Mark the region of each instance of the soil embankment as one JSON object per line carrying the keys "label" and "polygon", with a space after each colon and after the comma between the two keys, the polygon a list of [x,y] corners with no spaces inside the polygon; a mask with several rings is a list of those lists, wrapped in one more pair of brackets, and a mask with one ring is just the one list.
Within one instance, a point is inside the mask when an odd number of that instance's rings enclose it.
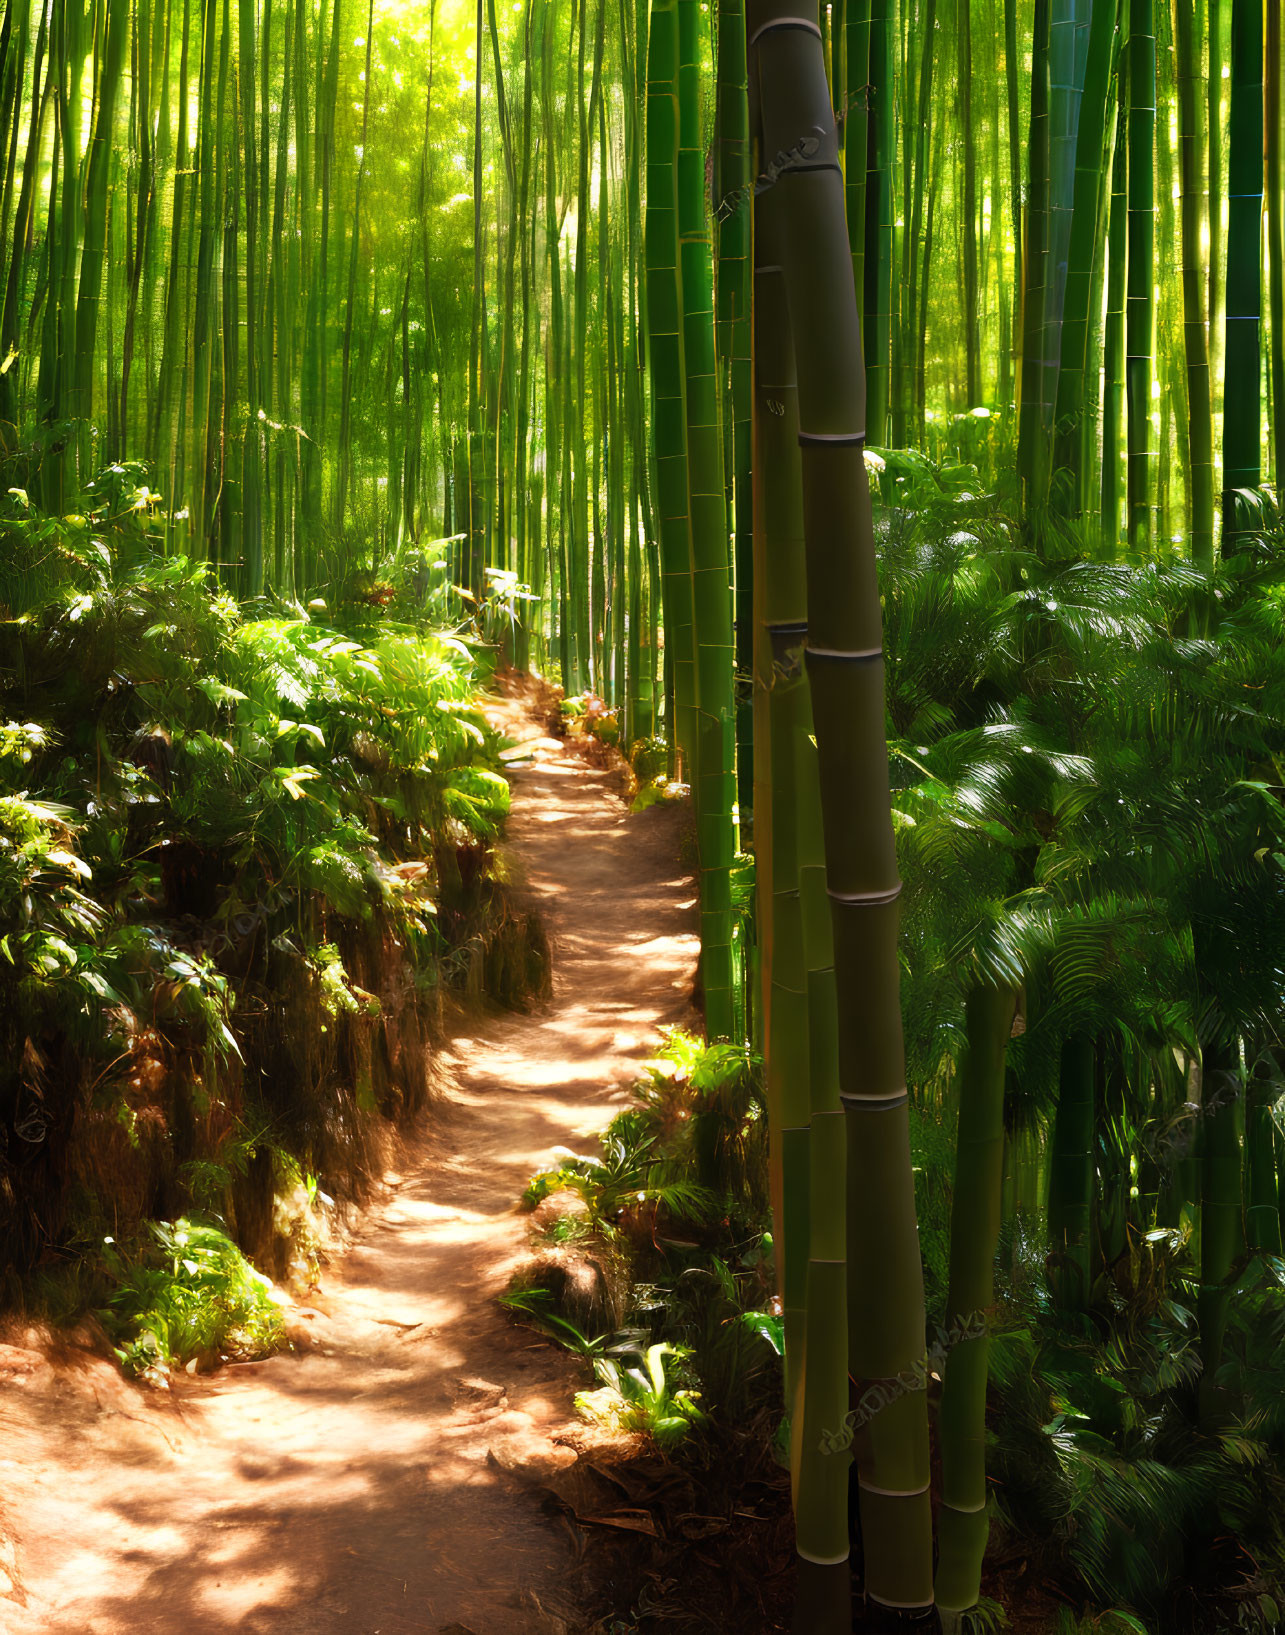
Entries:
{"label": "soil embankment", "polygon": [[0,1533],[0,1635],[558,1635],[573,1538],[541,1509],[527,1477],[572,1462],[592,1438],[571,1407],[584,1373],[574,1360],[511,1324],[493,1300],[526,1250],[527,1222],[512,1206],[529,1175],[550,1163],[555,1146],[582,1147],[611,1118],[665,1023],[687,1023],[695,953],[695,885],[676,862],[675,810],[658,808],[631,819],[611,792],[611,776],[588,767],[507,700],[495,708],[510,737],[530,739],[532,761],[516,769],[509,846],[544,917],[554,951],[553,1002],[537,1015],[480,1018],[444,1052],[446,1088],[379,1203],[356,1222],[351,1249],[329,1267],[310,1305],[294,1317],[297,1351],[178,1383],[168,1394],[126,1384],[102,1357],[18,1331],[0,1352]]}

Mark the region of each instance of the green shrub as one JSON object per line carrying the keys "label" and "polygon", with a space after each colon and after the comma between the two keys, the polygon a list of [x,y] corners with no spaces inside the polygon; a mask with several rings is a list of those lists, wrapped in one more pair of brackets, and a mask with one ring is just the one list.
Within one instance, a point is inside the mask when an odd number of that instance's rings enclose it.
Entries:
{"label": "green shrub", "polygon": [[[382,1139],[378,1120],[417,1111],[429,1094],[424,1059],[446,987],[501,989],[508,1004],[547,984],[547,951],[532,916],[514,912],[494,846],[510,802],[495,736],[474,702],[486,661],[484,645],[393,616],[379,584],[306,605],[265,597],[242,609],[221,592],[208,566],[169,556],[140,465],[108,469],[60,516],[43,516],[21,492],[0,497],[0,985],[0,1119],[22,1144],[0,1152],[0,1277],[13,1301],[35,1265],[96,1251],[106,1230],[128,1240],[144,1219],[200,1208],[224,1220],[244,1246],[276,1266],[272,1196],[279,1176],[261,1135],[345,1200],[359,1194]],[[429,585],[418,607],[440,614],[446,603]]]}
{"label": "green shrub", "polygon": [[583,1412],[605,1424],[649,1433],[662,1447],[674,1447],[693,1427],[710,1425],[697,1395],[718,1408],[722,1433],[764,1412],[779,1414],[782,1323],[774,1295],[773,1247],[767,1224],[766,1122],[760,1064],[750,1051],[726,1044],[710,1045],[674,1029],[635,1087],[633,1104],[617,1114],[603,1133],[597,1155],[561,1154],[559,1165],[532,1178],[521,1200],[531,1210],[557,1193],[572,1193],[578,1202],[565,1236],[570,1253],[587,1260],[601,1250],[624,1256],[634,1284],[626,1315],[649,1344],[629,1337],[586,1339],[569,1320],[566,1291],[555,1289],[548,1245],[556,1221],[543,1223],[541,1253],[519,1277],[505,1303],[593,1361],[599,1385],[577,1399]]}
{"label": "green shrub", "polygon": [[118,1283],[100,1315],[116,1343],[116,1353],[127,1373],[160,1376],[174,1367],[262,1356],[279,1347],[285,1339],[281,1309],[274,1299],[270,1281],[254,1269],[223,1229],[184,1216],[176,1222],[150,1223],[151,1245],[144,1244],[135,1257],[127,1258],[109,1242],[108,1264]]}
{"label": "green shrub", "polygon": [[684,1348],[662,1342],[648,1346],[631,1366],[611,1356],[596,1356],[593,1360],[594,1371],[601,1383],[598,1388],[576,1394],[576,1408],[587,1418],[616,1429],[646,1434],[664,1450],[680,1442],[694,1425],[702,1423],[706,1417],[697,1405],[700,1392],[678,1385],[666,1369],[666,1357],[680,1363],[688,1355]]}
{"label": "green shrub", "polygon": [[629,749],[628,758],[635,777],[640,785],[644,785],[664,776],[667,770],[669,754],[667,742],[662,738],[651,737],[636,739]]}

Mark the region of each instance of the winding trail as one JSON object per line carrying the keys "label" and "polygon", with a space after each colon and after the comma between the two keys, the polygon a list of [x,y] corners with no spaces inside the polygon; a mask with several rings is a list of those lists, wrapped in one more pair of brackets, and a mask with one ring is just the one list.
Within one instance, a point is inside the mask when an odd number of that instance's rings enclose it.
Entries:
{"label": "winding trail", "polygon": [[92,1351],[64,1346],[0,1347],[0,1552],[0,1633],[7,1635],[560,1635],[568,1629],[558,1587],[574,1557],[570,1533],[542,1514],[530,1485],[513,1479],[572,1462],[593,1439],[571,1407],[584,1375],[576,1361],[509,1323],[493,1300],[526,1250],[527,1224],[512,1203],[555,1146],[584,1143],[622,1103],[662,1024],[691,1022],[688,997],[696,949],[693,882],[676,862],[672,809],[628,817],[602,774],[531,724],[516,702],[500,701],[492,712],[511,737],[529,739],[533,760],[516,770],[508,843],[543,914],[554,950],[554,1001],[541,1014],[483,1018],[444,1052],[447,1086],[380,1201],[359,1219],[353,1247],[327,1269],[312,1308],[294,1319],[309,1343],[295,1352],[178,1383],[169,1395],[128,1385]]}

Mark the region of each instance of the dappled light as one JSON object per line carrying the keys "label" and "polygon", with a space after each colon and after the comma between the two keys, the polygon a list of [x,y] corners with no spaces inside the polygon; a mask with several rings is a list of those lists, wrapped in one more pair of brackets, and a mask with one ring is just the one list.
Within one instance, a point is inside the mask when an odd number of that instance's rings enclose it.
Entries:
{"label": "dappled light", "polygon": [[[666,812],[631,818],[578,759],[536,740],[531,764],[517,771],[510,845],[533,893],[542,897],[555,953],[554,997],[545,1015],[489,1019],[449,1042],[450,1077],[427,1133],[412,1138],[375,1204],[314,1288],[286,1311],[294,1353],[230,1366],[208,1379],[176,1377],[166,1398],[136,1394],[101,1360],[77,1383],[44,1365],[19,1403],[0,1399],[6,1515],[21,1517],[24,1603],[5,1635],[97,1635],[137,1627],[183,1635],[462,1627],[497,1631],[524,1628],[523,1591],[553,1606],[572,1556],[566,1534],[544,1519],[511,1472],[557,1467],[597,1434],[570,1410],[570,1362],[510,1323],[492,1302],[523,1254],[527,1226],[511,1207],[524,1182],[563,1145],[593,1140],[611,1111],[600,1090],[605,1076],[635,1077],[660,1024],[682,1021],[696,947],[689,914],[671,900],[673,825]],[[665,930],[648,958],[613,958],[623,928],[643,922]],[[495,707],[509,735],[520,738],[526,722],[516,706]],[[551,832],[543,793],[553,779],[564,792]],[[615,1024],[621,1014],[639,1025],[626,1035]]]}
{"label": "dappled light", "polygon": [[0,0],[0,1635],[1281,1635],[1285,1620],[1285,33],[1279,0]]}

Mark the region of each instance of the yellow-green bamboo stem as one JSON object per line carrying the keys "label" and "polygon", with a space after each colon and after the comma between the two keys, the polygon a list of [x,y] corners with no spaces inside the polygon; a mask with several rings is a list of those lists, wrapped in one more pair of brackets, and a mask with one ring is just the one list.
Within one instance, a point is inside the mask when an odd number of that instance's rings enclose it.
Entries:
{"label": "yellow-green bamboo stem", "polygon": [[734,854],[735,768],[732,597],[715,329],[712,249],[704,183],[705,170],[701,126],[700,0],[678,0],[679,27],[677,183],[690,524],[691,528],[693,620],[696,654],[697,737],[693,788],[700,873],[701,966],[707,1037],[731,1037],[735,1029],[730,872]]}
{"label": "yellow-green bamboo stem", "polygon": [[1003,1100],[1005,1055],[1017,998],[1011,988],[977,987],[968,994],[965,1007],[966,1045],[959,1076],[958,1134],[951,1220],[949,1283],[945,1323],[947,1344],[939,1425],[942,1466],[942,1499],[938,1522],[939,1556],[935,1590],[943,1620],[977,1604],[988,1525],[985,1449],[989,1319],[994,1296],[994,1262],[999,1238],[1004,1148]]}

